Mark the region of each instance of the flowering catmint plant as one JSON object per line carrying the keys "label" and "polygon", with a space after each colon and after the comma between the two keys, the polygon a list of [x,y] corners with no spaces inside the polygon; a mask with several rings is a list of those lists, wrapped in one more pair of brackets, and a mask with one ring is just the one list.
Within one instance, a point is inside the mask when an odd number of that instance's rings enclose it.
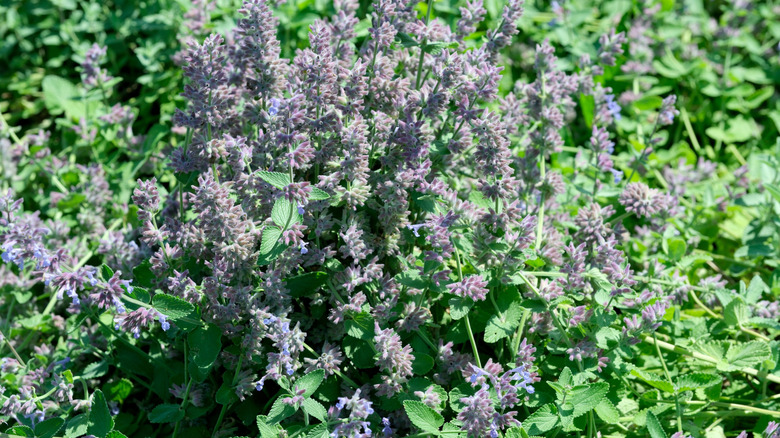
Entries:
{"label": "flowering catmint plant", "polygon": [[[244,0],[236,7],[198,0],[180,17],[179,46],[167,47],[177,70],[124,79],[114,67],[117,39],[76,45],[80,85],[44,77],[45,107],[61,119],[24,134],[1,118],[0,286],[0,431],[14,436],[362,437],[674,436],[778,436],[780,374],[777,259],[780,150],[771,148],[778,129],[769,38],[758,42],[746,28],[772,35],[772,6],[737,2],[710,22],[704,8],[666,2],[588,6],[570,0],[544,3],[465,1],[448,5],[391,0],[296,3]],[[167,126],[146,127],[134,91],[171,73],[185,80],[160,106]],[[138,46],[134,59],[151,66],[156,45]],[[163,14],[146,18],[138,33],[172,18]]]}

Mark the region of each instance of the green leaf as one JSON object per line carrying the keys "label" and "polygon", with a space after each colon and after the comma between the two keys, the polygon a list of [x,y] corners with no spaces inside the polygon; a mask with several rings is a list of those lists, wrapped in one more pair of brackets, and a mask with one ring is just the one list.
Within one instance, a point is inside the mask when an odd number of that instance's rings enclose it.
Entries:
{"label": "green leaf", "polygon": [[595,112],[595,98],[591,95],[587,95],[580,93],[580,105],[583,115],[584,120],[589,130],[592,128],[592,124]]}
{"label": "green leaf", "polygon": [[763,341],[755,340],[750,342],[731,345],[726,354],[725,360],[731,369],[737,369],[743,367],[751,367],[771,358],[771,350],[768,344]]}
{"label": "green leaf", "polygon": [[82,99],[79,89],[66,79],[57,76],[49,75],[44,77],[42,81],[43,101],[49,112],[53,115],[58,115],[64,112],[68,118],[78,120],[86,116],[86,107],[85,103]]}
{"label": "green leaf", "polygon": [[76,210],[86,199],[85,195],[78,193],[70,193],[59,201],[57,203],[57,209],[65,213],[71,212]]}
{"label": "green leaf", "polygon": [[750,316],[748,307],[744,300],[740,297],[736,297],[724,308],[724,321],[731,326],[740,326],[748,320]]}
{"label": "green leaf", "polygon": [[290,291],[290,295],[298,298],[312,295],[318,291],[327,281],[328,277],[328,273],[321,271],[316,271],[314,272],[310,272],[285,279],[287,289]]}
{"label": "green leaf", "polygon": [[667,253],[671,261],[677,261],[681,260],[687,250],[687,245],[683,239],[675,237],[675,238],[668,239],[667,247],[668,249]]}
{"label": "green leaf", "polygon": [[645,111],[654,110],[661,107],[663,99],[658,96],[651,95],[649,96],[645,96],[633,102],[632,105],[634,108],[640,111]]}
{"label": "green leaf", "polygon": [[[306,436],[306,438],[330,438],[330,434],[328,430],[327,425],[323,424],[319,424],[310,431]],[[261,438],[266,438],[265,436]]]}
{"label": "green leaf", "polygon": [[107,374],[108,370],[108,363],[105,361],[98,362],[92,363],[86,366],[80,376],[87,379],[99,378]]}
{"label": "green leaf", "polygon": [[649,434],[651,438],[668,438],[661,424],[655,414],[651,411],[647,411],[646,416],[646,423]]}
{"label": "green leaf", "polygon": [[289,177],[289,174],[277,172],[272,172],[259,170],[255,173],[266,182],[275,187],[281,189],[292,183]]}
{"label": "green leaf", "polygon": [[441,434],[439,430],[444,423],[444,419],[440,414],[421,402],[412,400],[405,400],[403,403],[404,409],[411,422],[417,427],[424,432],[437,435]]}
{"label": "green leaf", "polygon": [[753,304],[757,303],[765,292],[769,292],[769,288],[763,280],[760,275],[756,274],[750,282],[750,283],[746,291],[745,299],[749,304]]}
{"label": "green leaf", "polygon": [[237,401],[238,397],[231,383],[231,376],[230,378],[227,373],[223,375],[223,379],[222,384],[215,395],[215,401],[220,404],[224,405],[228,405]]}
{"label": "green leaf", "polygon": [[256,423],[258,427],[260,434],[260,438],[277,438],[280,434],[281,430],[281,426],[277,424],[273,425],[269,424],[268,417],[260,415],[256,416]]}
{"label": "green leaf", "polygon": [[766,190],[775,200],[776,201],[780,203],[780,186],[773,184],[765,182],[761,183]]}
{"label": "green leaf", "polygon": [[675,393],[674,388],[671,383],[664,380],[660,377],[648,372],[643,371],[636,368],[631,370],[631,374],[639,378],[651,386],[668,393]]}
{"label": "green leaf", "polygon": [[299,379],[295,383],[295,387],[299,390],[305,390],[303,397],[309,397],[315,392],[322,382],[324,378],[324,370],[319,369],[305,375]]}
{"label": "green leaf", "polygon": [[156,276],[151,269],[151,262],[147,259],[142,262],[137,266],[133,270],[133,282],[139,286],[147,288],[151,287],[158,280]]}
{"label": "green leaf", "polygon": [[603,398],[595,408],[595,411],[599,418],[609,424],[617,424],[619,421],[620,413],[608,398]]}
{"label": "green leaf", "polygon": [[615,347],[622,337],[622,333],[618,330],[611,327],[602,327],[596,332],[595,336],[597,343],[597,347],[604,349],[610,349]]}
{"label": "green leaf", "polygon": [[435,56],[439,54],[446,48],[457,48],[459,43],[453,42],[431,42],[424,45],[422,50],[426,53],[429,53]]}
{"label": "green leaf", "polygon": [[316,187],[312,187],[311,191],[309,195],[309,201],[316,201],[329,199],[331,196],[326,192]]}
{"label": "green leaf", "polygon": [[274,226],[268,226],[263,230],[260,248],[260,256],[259,264],[262,265],[268,264],[279,256],[286,246],[279,242],[282,232],[280,229]]}
{"label": "green leaf", "polygon": [[454,297],[449,299],[450,310],[450,314],[453,320],[457,320],[461,319],[466,316],[471,309],[474,303],[470,298]]}
{"label": "green leaf", "polygon": [[128,437],[121,432],[117,430],[112,430],[107,434],[106,438],[126,438]]}
{"label": "green leaf", "polygon": [[105,437],[108,432],[113,429],[114,423],[111,415],[104,395],[101,390],[97,390],[93,393],[92,400],[92,404],[87,425],[87,433],[100,438]]}
{"label": "green leaf", "polygon": [[690,374],[685,374],[678,376],[675,380],[675,388],[677,392],[680,392],[694,390],[700,388],[705,388],[721,382],[722,378],[718,375],[702,373],[694,373]]}
{"label": "green leaf", "polygon": [[419,375],[424,375],[428,373],[433,367],[435,363],[433,357],[427,354],[423,353],[414,353],[414,359],[412,363],[412,370],[414,374]]}
{"label": "green leaf", "polygon": [[129,396],[133,388],[133,384],[128,378],[122,378],[122,379],[106,384],[102,387],[107,400],[121,402]]}
{"label": "green leaf", "polygon": [[268,424],[272,425],[280,422],[294,414],[297,410],[296,408],[287,404],[282,401],[282,397],[276,399],[268,415]]}
{"label": "green leaf", "polygon": [[372,341],[375,334],[374,319],[367,313],[355,314],[352,319],[347,319],[345,322],[346,333],[350,336],[368,341]]}
{"label": "green leaf", "polygon": [[546,404],[532,414],[522,422],[523,427],[527,430],[529,435],[541,435],[546,432],[551,430],[559,425],[559,416],[556,407],[552,404]]}
{"label": "green leaf", "polygon": [[605,382],[599,382],[588,385],[584,385],[576,387],[571,390],[567,399],[567,406],[570,402],[573,407],[573,416],[576,418],[588,412],[596,407],[605,397],[609,389],[609,384]]}
{"label": "green leaf", "polygon": [[302,407],[304,411],[308,414],[321,421],[321,422],[325,422],[327,417],[327,412],[323,405],[317,401],[311,398],[306,398],[303,403]]}
{"label": "green leaf", "polygon": [[289,229],[292,225],[300,220],[300,217],[297,211],[297,207],[290,202],[286,197],[282,196],[276,200],[272,209],[271,217],[275,224],[283,230]]}
{"label": "green leaf", "polygon": [[180,404],[160,404],[153,409],[148,415],[149,421],[152,423],[174,423],[179,421],[183,418],[185,414],[184,410],[180,409]]}
{"label": "green leaf", "polygon": [[54,436],[62,427],[65,423],[65,419],[54,417],[43,421],[39,423],[35,426],[35,436],[39,438],[50,438]]}
{"label": "green leaf", "polygon": [[180,298],[174,296],[161,293],[157,293],[152,300],[153,307],[158,311],[169,318],[174,322],[186,317],[195,311],[195,306],[188,302]]}
{"label": "green leaf", "polygon": [[206,368],[211,366],[217,358],[221,350],[222,345],[221,341],[222,333],[220,329],[214,324],[209,324],[196,329],[189,333],[187,338],[193,362],[201,368]]}
{"label": "green leaf", "polygon": [[515,331],[518,327],[524,311],[520,304],[522,300],[515,288],[510,290],[505,290],[498,295],[497,306],[499,313],[491,316],[485,328],[484,340],[488,343],[493,343],[499,340],[513,335]]}
{"label": "green leaf", "polygon": [[66,429],[65,438],[73,438],[82,436],[86,434],[87,432],[88,414],[79,414],[70,419],[67,424]]}
{"label": "green leaf", "polygon": [[22,425],[17,425],[7,429],[3,435],[12,435],[24,437],[30,437],[32,438],[36,436],[34,431],[30,427]]}

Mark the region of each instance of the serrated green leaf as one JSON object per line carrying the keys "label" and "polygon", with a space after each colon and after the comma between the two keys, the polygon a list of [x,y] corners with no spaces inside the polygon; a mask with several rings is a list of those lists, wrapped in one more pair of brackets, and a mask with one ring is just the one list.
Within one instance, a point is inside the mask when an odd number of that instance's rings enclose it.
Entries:
{"label": "serrated green leaf", "polygon": [[99,438],[105,437],[108,432],[113,429],[114,423],[111,415],[104,395],[101,390],[97,390],[93,393],[92,400],[92,405],[89,413],[89,417],[87,425],[87,433],[95,436]]}
{"label": "serrated green leaf", "polygon": [[[306,438],[330,438],[330,434],[326,425],[324,424],[319,424],[310,431],[306,436]],[[266,438],[265,436],[261,438]]]}
{"label": "serrated green leaf", "polygon": [[560,422],[558,413],[556,407],[552,404],[546,404],[532,414],[522,422],[523,428],[527,430],[530,435],[540,435],[558,426]]}
{"label": "serrated green leaf", "polygon": [[170,295],[161,293],[157,293],[152,300],[153,307],[174,322],[186,317],[195,311],[194,305],[180,298]]}
{"label": "serrated green leaf", "polygon": [[744,298],[748,304],[754,304],[758,302],[761,298],[764,293],[769,291],[769,288],[763,280],[760,275],[755,275],[747,288],[746,293]]}
{"label": "serrated green leaf", "polygon": [[771,350],[767,342],[756,340],[750,342],[731,345],[726,354],[725,360],[732,369],[737,368],[755,366],[771,358]]}
{"label": "serrated green leaf", "polygon": [[284,244],[280,240],[282,232],[278,227],[272,226],[264,227],[260,248],[260,256],[258,264],[263,265],[267,265],[278,257],[288,246]]}
{"label": "serrated green leaf", "polygon": [[180,409],[180,404],[160,404],[153,409],[148,415],[149,421],[152,423],[174,423],[181,420],[185,414],[184,410]]}
{"label": "serrated green leaf", "polygon": [[671,383],[662,379],[661,377],[635,368],[631,370],[631,374],[639,378],[651,386],[658,389],[668,393],[675,393],[674,388]]}
{"label": "serrated green leaf", "polygon": [[302,407],[304,411],[308,414],[321,421],[321,422],[325,422],[327,418],[327,412],[323,405],[317,401],[311,398],[306,398],[303,403]]}
{"label": "serrated green leaf", "polygon": [[331,196],[326,192],[316,187],[312,187],[310,194],[308,199],[311,201],[316,201],[329,199]]}
{"label": "serrated green leaf", "polygon": [[76,86],[66,79],[58,76],[48,75],[42,79],[43,101],[49,112],[53,115],[58,115],[64,112],[71,119],[78,120],[86,116],[86,107],[85,103],[81,98],[81,93]]}
{"label": "serrated green leaf", "polygon": [[124,400],[129,396],[133,386],[133,382],[126,378],[122,378],[122,379],[108,383],[103,386],[103,390],[107,400],[120,402]]}
{"label": "serrated green leaf", "polygon": [[66,429],[65,437],[70,438],[79,437],[85,435],[87,432],[87,424],[89,420],[87,414],[79,414],[70,419],[67,424]]}
{"label": "serrated green leaf", "polygon": [[651,438],[668,438],[661,424],[656,416],[651,410],[646,413],[646,423],[649,434]]}
{"label": "serrated green leaf", "polygon": [[273,425],[268,423],[268,417],[260,415],[256,416],[256,423],[258,427],[260,434],[260,438],[277,438],[281,431],[281,426],[277,424]]}
{"label": "serrated green leaf", "polygon": [[602,327],[595,333],[596,342],[598,347],[604,349],[609,349],[614,348],[616,344],[620,341],[622,334],[620,331],[615,329],[611,327]]}
{"label": "serrated green leaf", "polygon": [[599,418],[609,424],[614,424],[619,423],[620,413],[608,398],[603,398],[595,408],[595,411]]}
{"label": "serrated green leaf", "polygon": [[37,424],[34,431],[36,437],[41,438],[51,438],[61,429],[65,422],[62,418],[54,417],[43,421]]}
{"label": "serrated green leaf", "polygon": [[315,392],[322,382],[324,378],[324,371],[320,369],[311,372],[306,374],[299,379],[295,383],[295,388],[298,390],[303,390],[305,391],[303,395],[305,397],[309,397]]}
{"label": "serrated green leaf", "polygon": [[368,341],[372,341],[375,333],[374,320],[368,313],[361,313],[359,314],[355,314],[352,319],[347,319],[345,322],[346,333],[350,336]]}
{"label": "serrated green leaf", "polygon": [[466,316],[471,309],[474,303],[470,298],[457,297],[449,298],[450,314],[453,320],[459,320]]}
{"label": "serrated green leaf", "polygon": [[281,189],[292,183],[288,174],[284,173],[276,172],[272,172],[259,170],[255,173],[266,182],[275,187]]}
{"label": "serrated green leaf", "polygon": [[522,300],[517,290],[513,288],[510,290],[504,290],[498,297],[496,303],[499,313],[492,315],[488,321],[485,329],[484,340],[488,343],[493,343],[512,335],[518,327],[524,311],[520,304]]}
{"label": "serrated green leaf", "polygon": [[675,388],[677,392],[689,391],[701,388],[705,388],[721,382],[721,377],[713,374],[699,373],[692,373],[690,374],[685,374],[678,376],[675,380]]}
{"label": "serrated green leaf", "polygon": [[12,435],[17,436],[24,437],[28,437],[32,438],[36,436],[34,431],[30,427],[22,425],[16,425],[6,430],[4,434]]}
{"label": "serrated green leaf", "polygon": [[609,389],[609,384],[605,382],[600,382],[573,388],[570,392],[567,398],[567,402],[573,405],[573,415],[575,418],[580,416],[595,408],[605,397]]}
{"label": "serrated green leaf", "polygon": [[283,397],[279,397],[274,403],[268,415],[268,424],[273,425],[278,423],[289,417],[294,414],[297,410],[296,408],[287,404],[282,401]]}
{"label": "serrated green leaf", "polygon": [[293,205],[286,197],[282,196],[276,200],[272,209],[271,218],[278,227],[283,230],[289,229],[292,225],[300,221],[300,216],[297,210],[297,206]]}
{"label": "serrated green leaf", "polygon": [[439,435],[441,426],[444,424],[444,419],[440,414],[421,402],[412,400],[405,400],[403,403],[404,409],[411,422],[417,427],[424,432]]}
{"label": "serrated green leaf", "polygon": [[128,437],[121,432],[116,430],[111,430],[106,436],[106,438],[126,438]]}
{"label": "serrated green leaf", "polygon": [[746,322],[750,318],[749,309],[744,300],[740,297],[736,297],[724,308],[724,321],[731,326],[739,326]]}
{"label": "serrated green leaf", "polygon": [[107,374],[108,370],[108,363],[105,361],[98,362],[92,363],[86,366],[80,376],[87,379],[92,379],[101,377]]}

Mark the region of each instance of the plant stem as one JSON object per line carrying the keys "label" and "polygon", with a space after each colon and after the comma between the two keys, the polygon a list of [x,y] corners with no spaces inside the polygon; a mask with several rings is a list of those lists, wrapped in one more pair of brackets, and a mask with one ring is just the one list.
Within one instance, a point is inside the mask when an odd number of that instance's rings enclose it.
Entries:
{"label": "plant stem", "polygon": [[[187,406],[190,390],[193,383],[193,380],[190,378],[187,386],[185,392],[183,400],[180,406],[179,410],[185,411]],[[176,438],[182,421],[181,419],[177,421],[173,432],[172,438]]]}
{"label": "plant stem", "polygon": [[[415,89],[419,90],[422,84],[421,81],[425,55],[425,47],[427,43],[427,38],[423,38],[422,43],[419,47],[420,47],[420,57],[418,65],[416,78],[415,85]],[[425,25],[427,26],[430,20],[431,13],[433,0],[427,0],[426,16],[425,21]]]}
{"label": "plant stem", "polygon": [[[212,437],[216,436],[216,434],[223,420],[225,414],[231,403],[223,405],[212,433]],[[243,359],[243,354],[239,352],[239,357],[235,372],[232,380],[231,387],[235,387],[241,367]]]}
{"label": "plant stem", "polygon": [[[539,251],[541,244],[545,211],[545,203],[544,194],[540,193],[537,222],[536,233],[535,249]],[[540,184],[544,184],[546,169],[544,152],[540,153]]]}
{"label": "plant stem", "polygon": [[[695,291],[691,290],[690,295],[696,304],[704,310],[709,315],[714,318],[718,319],[722,319],[722,317],[713,311],[700,300]],[[740,331],[765,341],[767,342],[771,341],[771,339],[756,331],[743,327],[740,324],[738,327]]]}
{"label": "plant stem", "polygon": [[[661,348],[680,354],[698,359],[715,364],[719,363],[719,360],[710,356],[697,352],[690,351],[682,347],[659,340],[658,339],[648,335],[644,335],[643,340],[648,343],[659,346]],[[739,371],[757,377],[762,377],[775,383],[780,383],[780,376],[778,376],[754,369],[750,367],[742,367]]]}
{"label": "plant stem", "polygon": [[[665,361],[662,354],[659,346],[657,340],[655,333],[653,333],[653,338],[655,342],[656,340],[655,346],[656,352],[660,360],[666,377],[669,383],[674,387],[674,383],[671,378]],[[679,400],[678,395],[675,393],[674,397],[676,409],[677,422],[677,426],[678,432],[683,433],[682,424],[682,411]]]}

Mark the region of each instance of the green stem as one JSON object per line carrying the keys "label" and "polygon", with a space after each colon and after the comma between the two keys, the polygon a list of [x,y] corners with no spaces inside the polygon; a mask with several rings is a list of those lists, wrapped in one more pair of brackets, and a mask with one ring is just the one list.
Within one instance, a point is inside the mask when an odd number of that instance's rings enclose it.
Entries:
{"label": "green stem", "polygon": [[[538,217],[536,231],[536,243],[535,247],[537,251],[539,251],[541,244],[543,230],[543,226],[545,211],[545,203],[544,194],[540,193],[539,205],[538,210]],[[544,184],[546,169],[544,151],[540,154],[540,184]]]}
{"label": "green stem", "polygon": [[[655,333],[652,334],[654,341],[656,341],[655,346],[656,352],[660,360],[666,377],[670,385],[675,386],[673,381],[671,377],[657,341]],[[677,426],[678,432],[683,433],[682,424],[682,411],[679,400],[678,395],[675,393],[674,399],[676,408]]]}
{"label": "green stem", "polygon": [[[182,402],[179,409],[181,411],[185,411],[188,403],[189,395],[191,387],[193,383],[193,379],[189,379]],[[176,438],[181,424],[183,419],[178,421],[177,420],[173,433],[172,438]]]}
{"label": "green stem", "polygon": [[[215,437],[224,418],[224,416],[231,403],[223,405],[212,433],[212,437]],[[238,361],[233,378],[231,384],[231,388],[235,386],[240,372],[243,359],[243,354],[239,352]]]}
{"label": "green stem", "polygon": [[479,356],[478,351],[468,315],[468,314],[464,317],[465,321],[468,335],[470,341],[477,365],[480,368],[482,368],[481,362]]}
{"label": "green stem", "polygon": [[[419,47],[420,47],[420,57],[417,72],[415,84],[415,89],[419,90],[422,84],[422,73],[424,61],[425,53],[425,47],[427,43],[427,38],[423,38],[422,43]],[[433,0],[427,0],[426,16],[425,21],[426,26],[429,24],[432,7]]]}
{"label": "green stem", "polygon": [[[702,360],[716,365],[720,360],[698,352],[690,351],[682,347],[659,340],[658,339],[648,335],[644,335],[643,341],[660,347],[666,350],[675,352],[675,353]],[[780,383],[780,376],[772,374],[749,367],[741,367],[740,372],[761,378],[762,377],[775,383]]]}

